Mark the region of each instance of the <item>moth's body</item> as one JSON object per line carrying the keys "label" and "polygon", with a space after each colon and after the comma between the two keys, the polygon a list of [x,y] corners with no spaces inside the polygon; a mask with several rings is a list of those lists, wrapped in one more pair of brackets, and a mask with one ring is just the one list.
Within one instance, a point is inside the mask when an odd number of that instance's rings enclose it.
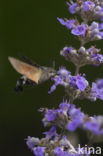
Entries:
{"label": "moth's body", "polygon": [[22,75],[23,75],[19,80],[18,82],[17,80],[17,87],[18,85],[20,89],[20,86],[22,86],[27,83],[28,84],[39,84],[47,80],[51,77],[55,75],[56,73],[55,69],[50,67],[48,67],[40,66],[32,62],[30,64],[30,59],[28,62],[27,59],[28,61],[27,57],[26,60],[28,63],[26,63],[12,57],[10,57],[8,58],[13,67],[16,71]]}

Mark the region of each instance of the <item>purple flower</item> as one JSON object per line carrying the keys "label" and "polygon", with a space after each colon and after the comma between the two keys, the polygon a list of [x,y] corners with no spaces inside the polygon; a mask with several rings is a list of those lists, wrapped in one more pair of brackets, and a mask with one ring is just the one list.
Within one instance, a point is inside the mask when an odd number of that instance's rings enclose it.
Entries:
{"label": "purple flower", "polygon": [[62,102],[59,106],[60,109],[66,112],[68,112],[68,110],[70,109],[70,105],[71,104],[67,103],[67,100],[66,102]]}
{"label": "purple flower", "polygon": [[[64,83],[64,82],[61,76],[57,76],[59,77],[55,77],[53,80],[55,81],[54,85],[52,85],[48,93],[50,94],[51,93],[55,90],[57,89],[55,88],[59,85],[63,85]],[[64,72],[63,70],[62,72]]]}
{"label": "purple flower", "polygon": [[58,148],[54,149],[54,152],[55,156],[77,156],[75,155],[73,154],[75,153],[69,153],[69,151],[66,151],[61,148],[62,147],[56,147]]}
{"label": "purple flower", "polygon": [[73,28],[76,24],[76,20],[72,19],[73,20],[66,20],[65,26],[69,29]]}
{"label": "purple flower", "polygon": [[94,65],[98,65],[103,62],[103,55],[101,54],[94,54],[90,57],[97,63]]}
{"label": "purple flower", "polygon": [[54,136],[55,138],[56,134],[56,127],[54,125],[48,132],[44,132],[44,133],[46,136],[46,138],[50,139]]}
{"label": "purple flower", "polygon": [[84,2],[83,3],[83,10],[86,11],[92,11],[94,9],[95,5],[95,3],[91,1],[86,1]]}
{"label": "purple flower", "polygon": [[98,34],[101,38],[102,40],[103,38],[103,32],[99,32]]}
{"label": "purple flower", "polygon": [[64,26],[65,26],[69,29],[73,28],[75,26],[76,20],[75,19],[69,20],[65,19],[64,21],[62,18],[57,18],[61,25],[62,24]]}
{"label": "purple flower", "polygon": [[98,135],[96,136],[100,135],[98,136],[103,135],[103,116],[93,116],[95,117],[90,117],[89,121],[85,122],[84,124],[84,128],[90,131],[96,135]]}
{"label": "purple flower", "polygon": [[55,77],[51,80],[54,80],[55,83],[54,84],[51,88],[49,92],[48,91],[49,94],[55,90],[58,85],[64,85],[62,86],[68,85],[65,81],[69,78],[70,74],[70,71],[66,70],[66,68],[65,67],[61,67],[57,72],[58,76]]}
{"label": "purple flower", "polygon": [[73,132],[74,131],[78,128],[80,128],[78,127],[82,124],[78,123],[78,120],[72,120],[74,121],[70,121],[67,126],[67,128],[68,130]]}
{"label": "purple flower", "polygon": [[[67,70],[63,65],[58,71],[57,74],[61,75],[62,76],[68,76],[72,73],[71,72]],[[71,49],[70,47],[69,51]]]}
{"label": "purple flower", "polygon": [[53,84],[48,92],[48,94],[49,94],[55,91],[56,89],[56,85],[54,83],[54,86]]}
{"label": "purple flower", "polygon": [[74,48],[70,47],[65,47],[65,49],[64,49],[66,53],[68,53],[69,54],[72,50]]}
{"label": "purple flower", "polygon": [[92,47],[90,47],[87,51],[91,56],[95,54],[98,54],[100,51],[100,49],[96,49],[93,45]]}
{"label": "purple flower", "polygon": [[70,131],[74,131],[78,128],[82,127],[84,116],[85,118],[85,114],[84,113],[79,110],[81,109],[78,109],[73,106],[69,112],[68,112],[70,117],[70,121],[67,125],[67,129]]}
{"label": "purple flower", "polygon": [[102,100],[103,100],[103,79],[100,79],[95,82],[97,83],[92,83],[92,90],[91,88],[92,91],[91,92],[92,96],[96,97],[94,98],[98,98]]}
{"label": "purple flower", "polygon": [[54,150],[54,154],[57,156],[64,156],[64,154],[63,150],[59,147],[58,147]]}
{"label": "purple flower", "polygon": [[90,33],[94,39],[97,38],[98,39],[102,39],[103,37],[103,32],[99,30],[102,30],[103,28],[103,23],[100,24],[96,22],[92,22],[91,26],[90,27]]}
{"label": "purple flower", "polygon": [[100,23],[99,26],[99,30],[103,30],[103,23]]}
{"label": "purple flower", "polygon": [[90,131],[96,134],[98,134],[99,130],[99,124],[96,122],[91,121],[87,121],[86,123],[85,121],[84,127]]}
{"label": "purple flower", "polygon": [[61,50],[60,54],[64,56],[67,54],[70,54],[73,48],[71,47],[64,47],[63,50]]}
{"label": "purple flower", "polygon": [[70,85],[74,86],[78,89],[82,91],[84,91],[88,84],[87,80],[82,76],[78,75],[76,76],[72,76],[70,79]]}
{"label": "purple flower", "polygon": [[60,23],[61,24],[65,26],[65,22],[66,23],[63,19],[58,17],[57,19]]}
{"label": "purple flower", "polygon": [[26,143],[28,147],[32,150],[35,146],[36,145],[40,144],[39,143],[39,139],[37,138],[32,137],[28,136]]}
{"label": "purple flower", "polygon": [[45,117],[47,121],[51,121],[55,120],[55,111],[53,110],[48,110],[48,111],[45,115]]}
{"label": "purple flower", "polygon": [[85,78],[80,76],[79,76],[76,81],[76,84],[79,90],[84,91],[87,86],[88,83],[87,82]]}
{"label": "purple flower", "polygon": [[35,156],[45,156],[45,147],[43,147],[37,146],[39,147],[35,147],[33,150],[34,155],[35,153]]}
{"label": "purple flower", "polygon": [[75,14],[76,13],[76,9],[78,6],[78,4],[76,3],[72,3],[72,5],[70,5],[68,9],[71,14]]}
{"label": "purple flower", "polygon": [[79,25],[72,29],[72,31],[71,31],[73,35],[80,36],[80,35],[84,37],[85,37],[86,31],[88,29],[88,25],[84,24],[83,25]]}
{"label": "purple flower", "polygon": [[91,26],[89,27],[90,31],[92,31],[99,28],[99,23],[97,22],[92,22]]}
{"label": "purple flower", "polygon": [[101,5],[100,8],[97,12],[98,16],[102,22],[103,20],[103,7]]}

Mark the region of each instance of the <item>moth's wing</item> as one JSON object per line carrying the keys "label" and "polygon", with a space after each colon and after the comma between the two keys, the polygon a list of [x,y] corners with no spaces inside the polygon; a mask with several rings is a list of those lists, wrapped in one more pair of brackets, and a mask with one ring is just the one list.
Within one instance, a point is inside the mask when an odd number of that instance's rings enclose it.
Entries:
{"label": "moth's wing", "polygon": [[29,79],[33,81],[38,84],[40,78],[42,73],[42,70],[39,68],[28,64],[19,60],[12,57],[8,57],[9,60],[14,69],[19,73],[25,76]]}
{"label": "moth's wing", "polygon": [[26,56],[24,56],[24,55],[20,53],[21,54],[19,54],[23,61],[28,64],[36,67],[42,67],[39,65],[35,62],[30,59]]}

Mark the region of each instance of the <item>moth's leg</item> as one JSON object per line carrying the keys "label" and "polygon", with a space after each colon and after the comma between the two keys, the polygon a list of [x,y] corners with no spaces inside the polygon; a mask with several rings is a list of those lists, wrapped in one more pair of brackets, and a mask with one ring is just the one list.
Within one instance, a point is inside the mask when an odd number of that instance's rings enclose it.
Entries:
{"label": "moth's leg", "polygon": [[16,92],[22,92],[23,90],[23,85],[25,85],[27,80],[28,79],[24,76],[22,76],[17,82],[15,88],[14,88]]}

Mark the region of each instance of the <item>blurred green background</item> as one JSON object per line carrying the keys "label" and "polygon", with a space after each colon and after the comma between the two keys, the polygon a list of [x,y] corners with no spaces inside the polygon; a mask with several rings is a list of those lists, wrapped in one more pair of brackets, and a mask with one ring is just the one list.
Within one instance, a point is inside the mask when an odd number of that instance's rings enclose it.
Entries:
{"label": "blurred green background", "polygon": [[[79,43],[76,38],[71,35],[67,29],[62,27],[57,20],[57,16],[70,18],[64,0],[54,0],[50,1],[46,0],[42,1],[42,0],[37,1],[33,0],[14,0],[5,0],[0,2],[0,124],[0,150],[1,156],[8,156],[6,155],[15,156],[32,156],[32,153],[28,149],[25,143],[25,138],[28,136],[33,136],[42,137],[42,132],[45,130],[42,125],[41,121],[42,117],[37,110],[41,107],[57,107],[62,100],[64,95],[64,91],[62,87],[58,87],[56,91],[50,95],[48,95],[49,89],[53,82],[48,81],[35,87],[25,87],[23,93],[16,93],[13,89],[15,85],[17,80],[21,76],[17,73],[16,73],[9,63],[8,60],[8,56],[18,57],[18,53],[21,53],[29,57],[39,64],[46,66],[52,66],[52,61],[56,61],[56,70],[59,66],[64,65],[70,70],[74,73],[75,67],[71,64],[64,60],[59,54],[60,50],[67,45],[71,45],[75,47],[79,47]],[[86,99],[82,101],[75,101],[78,107],[81,107],[84,112],[91,115],[95,114],[103,114],[103,102],[99,101],[92,103]],[[81,71],[83,73],[85,72],[90,82],[98,77],[103,77],[103,64],[99,67],[87,66],[82,68]],[[95,45],[102,48],[103,41],[96,41]]]}

